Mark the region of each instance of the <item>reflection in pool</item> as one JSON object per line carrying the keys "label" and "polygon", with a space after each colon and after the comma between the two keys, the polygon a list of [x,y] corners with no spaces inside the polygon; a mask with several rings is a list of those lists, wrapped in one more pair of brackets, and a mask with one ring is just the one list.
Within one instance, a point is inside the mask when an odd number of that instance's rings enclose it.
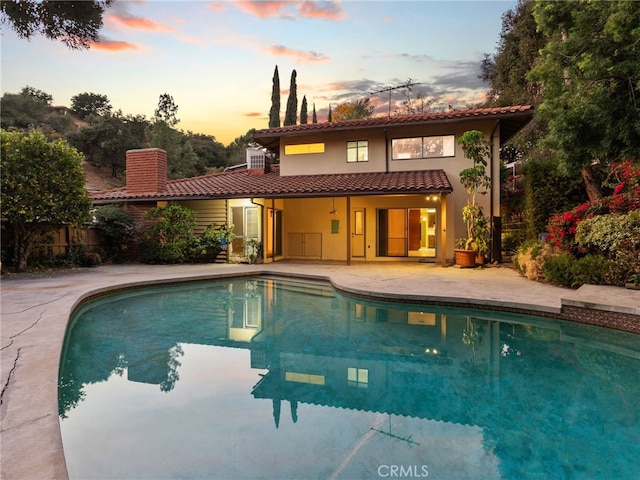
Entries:
{"label": "reflection in pool", "polygon": [[493,312],[374,302],[344,297],[325,285],[262,277],[136,290],[87,302],[72,316],[61,363],[59,396],[62,437],[70,478],[354,479],[359,478],[516,479],[536,478],[637,479],[640,454],[640,348],[638,336],[565,322]]}

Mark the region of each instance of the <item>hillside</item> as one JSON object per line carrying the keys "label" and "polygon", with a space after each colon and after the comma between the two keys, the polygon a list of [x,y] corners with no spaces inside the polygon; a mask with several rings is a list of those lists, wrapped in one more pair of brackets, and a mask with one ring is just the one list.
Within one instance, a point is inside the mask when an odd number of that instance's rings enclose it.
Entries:
{"label": "hillside", "polygon": [[125,185],[125,180],[122,175],[117,178],[111,178],[111,168],[95,166],[83,161],[82,165],[86,176],[86,185],[89,190],[106,190],[119,187]]}

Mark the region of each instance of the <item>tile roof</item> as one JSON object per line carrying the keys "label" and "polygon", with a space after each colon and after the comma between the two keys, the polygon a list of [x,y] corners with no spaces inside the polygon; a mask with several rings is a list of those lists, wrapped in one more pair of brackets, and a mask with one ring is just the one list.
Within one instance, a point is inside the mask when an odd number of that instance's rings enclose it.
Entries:
{"label": "tile roof", "polygon": [[416,193],[452,193],[452,187],[443,169],[397,172],[383,172],[287,176],[279,176],[279,168],[275,166],[272,171],[263,175],[250,174],[247,170],[233,171],[197,177],[167,181],[167,190],[163,192],[128,194],[126,187],[111,190],[88,193],[95,204],[101,204],[126,201],[247,198],[253,197],[276,198],[360,195]]}
{"label": "tile roof", "polygon": [[398,126],[408,126],[447,123],[483,119],[498,119],[503,120],[505,132],[501,136],[501,143],[503,143],[526,124],[533,115],[533,107],[529,105],[519,105],[502,107],[469,109],[463,110],[452,110],[422,114],[368,117],[370,118],[311,124],[295,125],[258,130],[254,131],[254,140],[267,148],[272,148],[279,144],[279,138],[299,135],[370,128],[384,128]]}

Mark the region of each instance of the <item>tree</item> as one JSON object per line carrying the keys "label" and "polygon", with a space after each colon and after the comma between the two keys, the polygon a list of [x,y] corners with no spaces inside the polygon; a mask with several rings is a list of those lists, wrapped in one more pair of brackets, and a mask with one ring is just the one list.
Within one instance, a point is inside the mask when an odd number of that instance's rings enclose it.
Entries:
{"label": "tree", "polygon": [[363,98],[353,102],[346,102],[338,105],[335,110],[334,117],[334,121],[338,121],[354,119],[367,118],[373,114],[374,106],[370,104],[370,98]]}
{"label": "tree", "polygon": [[199,175],[207,173],[211,168],[222,168],[227,166],[227,156],[225,147],[222,143],[218,142],[213,135],[197,134],[187,131],[186,138],[191,145],[195,154],[197,155],[198,159],[196,167]]}
{"label": "tree", "polygon": [[404,91],[405,98],[401,102],[400,106],[395,108],[395,115],[427,114],[431,112],[436,102],[435,98],[430,97],[423,91],[419,91],[414,97],[411,87],[407,87]]}
{"label": "tree", "polygon": [[253,137],[255,129],[250,129],[245,134],[235,138],[226,148],[227,150],[228,165],[237,165],[246,162],[246,147],[258,147],[258,145],[254,142]]}
{"label": "tree", "polygon": [[546,37],[546,43],[537,62],[528,77],[530,81],[537,82],[542,90],[543,98],[537,114],[549,124],[549,133],[545,140],[546,144],[555,151],[568,172],[581,172],[590,200],[601,198],[603,194],[594,172],[593,163],[609,163],[626,157],[637,158],[640,151],[640,56],[637,49],[640,42],[640,3],[635,1],[595,2],[581,0],[574,2],[535,2],[533,12],[538,30]]}
{"label": "tree", "polygon": [[19,37],[28,40],[37,35],[43,35],[50,40],[59,40],[71,49],[88,49],[91,42],[99,41],[99,31],[102,26],[102,19],[104,11],[112,4],[113,0],[74,1],[30,0],[21,0],[19,1],[0,1],[0,22],[7,25],[14,30]]}
{"label": "tree", "polygon": [[111,111],[111,107],[110,102],[107,96],[98,94],[85,92],[77,95],[71,98],[71,107],[74,113],[82,119],[86,119],[90,115],[108,115]]}
{"label": "tree", "polygon": [[307,104],[306,96],[303,96],[300,113],[300,124],[306,124],[308,123],[308,119]]}
{"label": "tree", "polygon": [[313,124],[317,124],[318,122],[316,110],[315,106],[315,102],[313,105],[312,122]]}
{"label": "tree", "polygon": [[52,99],[51,95],[45,93],[27,86],[18,94],[5,93],[2,97],[1,104],[1,127],[6,129],[11,127],[23,130],[37,128],[44,124],[46,117],[49,112]]}
{"label": "tree", "polygon": [[280,127],[280,86],[278,68],[276,64],[272,81],[272,86],[271,107],[269,117],[269,128]]}
{"label": "tree", "polygon": [[2,130],[0,147],[2,172],[1,185],[3,220],[13,234],[14,258],[18,271],[26,270],[33,246],[42,241],[50,234],[65,225],[75,225],[84,223],[90,220],[91,203],[85,187],[85,176],[81,165],[82,154],[62,140],[49,142],[42,133],[37,131],[28,134]]}
{"label": "tree", "polygon": [[496,53],[492,55],[486,54],[482,62],[480,78],[490,84],[486,106],[488,107],[518,105],[538,105],[541,100],[541,92],[539,86],[528,79],[527,75],[534,65],[539,57],[539,51],[544,47],[547,37],[537,30],[537,26],[533,13],[534,2],[530,0],[519,0],[515,9],[506,11],[502,17],[502,29]]}
{"label": "tree", "polygon": [[146,135],[146,128],[150,123],[142,116],[123,116],[121,110],[113,114],[109,113],[103,116],[93,115],[88,118],[88,124],[78,130],[67,135],[67,139],[71,145],[83,152],[88,162],[95,165],[110,167],[113,179],[118,176],[118,172],[123,170],[127,150],[141,148],[147,146]]}
{"label": "tree", "polygon": [[295,68],[291,75],[290,87],[285,116],[284,121],[284,126],[296,125],[297,115],[297,91],[296,78],[297,74]]}
{"label": "tree", "polygon": [[332,122],[332,111],[331,104],[329,104],[328,113],[327,121],[330,122]]}
{"label": "tree", "polygon": [[168,93],[164,93],[159,96],[158,105],[151,120],[155,123],[163,123],[170,127],[174,127],[180,121],[177,117],[178,106],[176,105],[172,96]]}
{"label": "tree", "polygon": [[151,147],[163,149],[167,152],[168,172],[170,178],[176,178],[173,175],[186,169],[178,166],[182,155],[182,134],[177,130],[173,128],[179,121],[176,115],[178,108],[171,95],[165,93],[160,95],[158,105],[152,118],[152,123],[150,131],[150,143]]}

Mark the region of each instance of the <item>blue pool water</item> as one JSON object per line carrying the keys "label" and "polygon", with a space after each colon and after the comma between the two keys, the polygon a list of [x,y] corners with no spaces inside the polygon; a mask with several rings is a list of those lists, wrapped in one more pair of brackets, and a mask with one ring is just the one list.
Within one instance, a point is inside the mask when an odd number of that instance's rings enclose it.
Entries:
{"label": "blue pool water", "polygon": [[470,479],[636,479],[640,477],[640,339],[637,335],[541,318],[485,311],[374,302],[342,296],[326,285],[258,277],[132,290],[85,303],[72,317],[61,361],[59,391],[59,414],[65,455],[70,478],[351,479],[402,478]]}

